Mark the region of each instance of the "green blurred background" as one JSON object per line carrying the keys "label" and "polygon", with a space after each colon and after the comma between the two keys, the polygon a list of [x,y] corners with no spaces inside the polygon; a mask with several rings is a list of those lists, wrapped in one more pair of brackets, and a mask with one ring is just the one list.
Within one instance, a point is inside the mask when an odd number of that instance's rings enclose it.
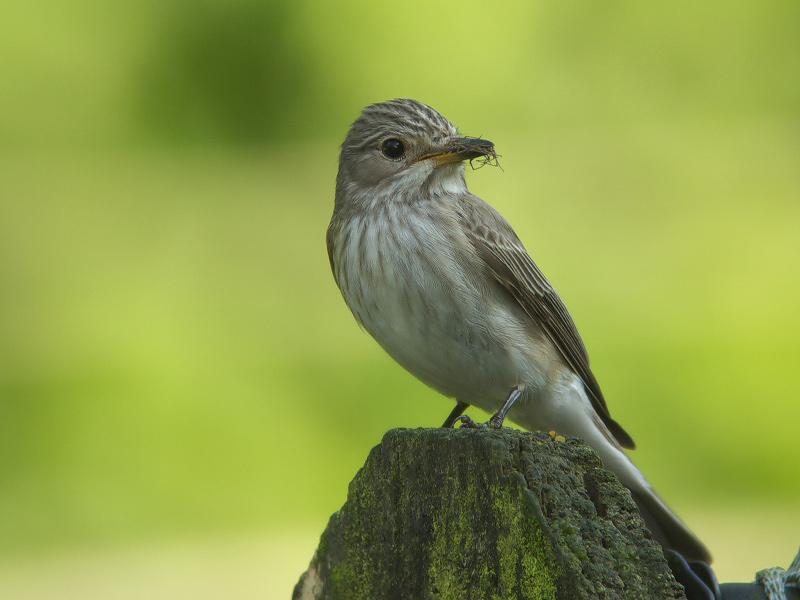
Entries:
{"label": "green blurred background", "polygon": [[0,598],[285,598],[308,561],[330,513],[341,505],[351,476],[390,427],[438,425],[452,405],[399,368],[355,325],[330,276],[323,236],[332,208],[338,144],[363,105],[392,97],[415,97],[440,109],[465,132],[495,140],[504,168],[467,173],[471,188],[504,213],[562,294],[580,327],[612,411],[640,444],[634,458],[659,490],[711,547],[721,579],[750,580],[755,569],[788,562],[800,541],[797,372],[800,367],[800,5],[794,0],[696,2],[408,2],[398,3],[241,0],[5,1],[0,20]]}

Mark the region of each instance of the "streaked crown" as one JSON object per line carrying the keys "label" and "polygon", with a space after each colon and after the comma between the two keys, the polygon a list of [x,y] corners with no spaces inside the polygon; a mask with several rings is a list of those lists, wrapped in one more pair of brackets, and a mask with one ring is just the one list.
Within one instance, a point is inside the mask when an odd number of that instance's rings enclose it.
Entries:
{"label": "streaked crown", "polygon": [[351,127],[342,147],[343,153],[354,153],[370,147],[376,147],[383,138],[394,135],[409,138],[427,138],[433,143],[442,143],[449,138],[458,135],[457,128],[447,119],[432,107],[412,99],[395,99],[389,101],[373,104],[366,107]]}

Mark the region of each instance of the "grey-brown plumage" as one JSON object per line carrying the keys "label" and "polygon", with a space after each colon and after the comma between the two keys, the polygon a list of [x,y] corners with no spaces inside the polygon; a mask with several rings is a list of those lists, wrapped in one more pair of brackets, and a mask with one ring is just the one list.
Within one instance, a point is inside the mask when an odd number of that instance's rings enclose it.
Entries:
{"label": "grey-brown plumage", "polygon": [[368,106],[352,126],[342,146],[337,182],[335,207],[327,238],[329,257],[336,282],[358,322],[405,368],[434,388],[464,405],[475,405],[494,413],[514,387],[521,397],[508,416],[529,429],[554,430],[585,439],[631,491],[657,540],[691,559],[711,560],[706,549],[662,502],[621,448],[634,448],[633,440],[611,417],[579,334],[563,302],[529,255],[509,224],[490,206],[467,190],[462,161],[495,154],[493,145],[486,140],[460,137],[455,127],[433,108],[412,100],[397,100]]}
{"label": "grey-brown plumage", "polygon": [[496,279],[513,297],[533,320],[539,324],[566,362],[580,378],[596,412],[621,446],[631,449],[635,448],[634,441],[621,426],[612,419],[597,381],[589,365],[588,353],[573,321],[562,300],[527,253],[523,245],[507,222],[477,197],[469,195],[462,198],[458,210],[461,216],[461,224],[478,253]]}

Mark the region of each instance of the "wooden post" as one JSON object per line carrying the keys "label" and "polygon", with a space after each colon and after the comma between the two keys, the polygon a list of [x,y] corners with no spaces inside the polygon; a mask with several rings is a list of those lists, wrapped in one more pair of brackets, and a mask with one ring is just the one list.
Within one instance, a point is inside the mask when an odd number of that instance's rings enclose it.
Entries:
{"label": "wooden post", "polygon": [[510,429],[494,430],[401,429],[389,431],[351,483],[346,504],[332,516],[309,567],[295,588],[293,600],[356,600],[411,599],[463,600],[557,599],[572,600],[623,599],[664,600],[685,598],[682,587],[674,580],[660,548],[645,527],[627,489],[606,469],[588,446],[577,440],[556,441],[546,434],[522,432]]}

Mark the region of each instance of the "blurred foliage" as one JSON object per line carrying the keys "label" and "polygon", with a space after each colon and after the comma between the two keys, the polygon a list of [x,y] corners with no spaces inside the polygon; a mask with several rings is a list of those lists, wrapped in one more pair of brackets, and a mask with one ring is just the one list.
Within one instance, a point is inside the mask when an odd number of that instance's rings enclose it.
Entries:
{"label": "blurred foliage", "polygon": [[578,1],[506,2],[494,7],[478,1],[391,4],[345,0],[335,3],[276,0],[204,0],[193,3],[174,0],[104,3],[94,0],[26,2],[6,1],[0,41],[0,73],[8,84],[0,95],[0,143],[6,147],[140,143],[142,137],[171,143],[240,144],[302,138],[341,137],[358,110],[367,103],[397,96],[417,97],[435,105],[465,127],[524,131],[604,123],[633,128],[642,120],[688,118],[717,121],[734,118],[795,118],[800,104],[800,78],[798,74],[800,5],[792,0],[647,3],[625,0],[596,4]]}
{"label": "blurred foliage", "polygon": [[[407,3],[225,2],[10,1],[0,22],[0,365],[0,551],[6,558],[62,545],[111,543],[208,531],[320,529],[346,493],[346,483],[386,428],[439,424],[451,405],[394,364],[353,322],[329,274],[323,239],[332,201],[338,143],[363,104],[406,95],[435,105],[468,133],[496,141],[504,169],[469,173],[470,186],[504,212],[560,291],[581,329],[612,412],[640,444],[633,457],[669,502],[692,513],[730,502],[748,524],[776,505],[796,505],[800,484],[796,469],[800,306],[800,164],[800,5],[793,1],[688,3],[480,2]],[[733,551],[729,539],[706,522],[690,522],[718,554]],[[800,519],[786,524],[786,537],[800,539]]]}
{"label": "blurred foliage", "polygon": [[255,0],[236,0],[231,2],[180,3],[169,5],[144,73],[140,89],[143,94],[143,116],[155,135],[170,140],[207,141],[240,144],[275,141],[294,134],[305,127],[302,101],[306,99],[309,67],[304,60],[304,48],[297,38],[289,2],[266,2]]}

